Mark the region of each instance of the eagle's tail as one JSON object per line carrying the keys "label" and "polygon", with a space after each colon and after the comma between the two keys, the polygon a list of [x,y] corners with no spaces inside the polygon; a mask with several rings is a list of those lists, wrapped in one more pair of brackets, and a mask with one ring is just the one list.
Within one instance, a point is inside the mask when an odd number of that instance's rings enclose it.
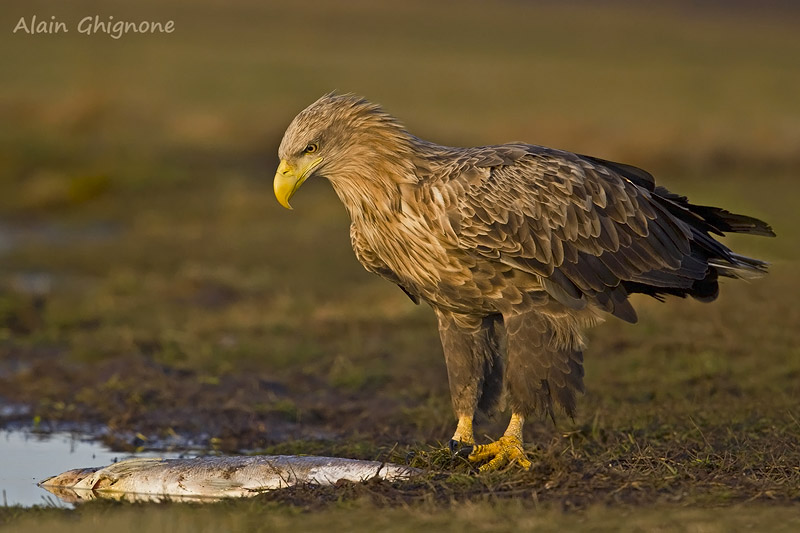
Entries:
{"label": "eagle's tail", "polygon": [[731,252],[730,256],[735,261],[731,262],[717,259],[709,259],[708,264],[715,269],[722,276],[746,280],[759,278],[768,272],[768,263],[758,259],[752,258]]}
{"label": "eagle's tail", "polygon": [[[691,296],[702,301],[712,301],[718,296],[719,290],[718,280],[719,276],[741,279],[752,279],[763,276],[767,272],[768,262],[737,254],[716,239],[712,235],[724,236],[727,232],[775,237],[775,233],[768,223],[753,217],[733,213],[721,208],[691,204],[686,197],[672,193],[659,185],[653,189],[653,196],[671,215],[685,223],[691,228],[692,238],[691,254],[685,257],[681,268],[676,271],[658,271],[645,273],[637,279],[623,283],[628,292],[640,292],[662,300],[664,295]],[[700,276],[691,275],[696,271]]]}

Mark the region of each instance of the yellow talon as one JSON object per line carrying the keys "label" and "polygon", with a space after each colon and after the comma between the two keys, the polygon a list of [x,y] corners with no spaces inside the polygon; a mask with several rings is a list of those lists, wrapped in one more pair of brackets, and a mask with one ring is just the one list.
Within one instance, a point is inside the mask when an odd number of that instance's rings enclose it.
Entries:
{"label": "yellow talon", "polygon": [[517,437],[512,435],[506,435],[492,443],[484,445],[476,445],[469,457],[470,462],[478,462],[488,460],[490,461],[479,468],[480,472],[487,472],[497,470],[509,464],[517,464],[527,471],[533,465],[527,458],[523,449],[521,440]]}

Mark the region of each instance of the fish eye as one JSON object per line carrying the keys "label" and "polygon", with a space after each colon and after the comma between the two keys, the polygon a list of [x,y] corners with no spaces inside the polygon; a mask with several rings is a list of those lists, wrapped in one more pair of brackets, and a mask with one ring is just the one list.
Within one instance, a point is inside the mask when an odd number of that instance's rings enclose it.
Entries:
{"label": "fish eye", "polygon": [[304,153],[309,154],[316,152],[318,149],[318,144],[316,143],[311,143],[307,145],[303,151]]}

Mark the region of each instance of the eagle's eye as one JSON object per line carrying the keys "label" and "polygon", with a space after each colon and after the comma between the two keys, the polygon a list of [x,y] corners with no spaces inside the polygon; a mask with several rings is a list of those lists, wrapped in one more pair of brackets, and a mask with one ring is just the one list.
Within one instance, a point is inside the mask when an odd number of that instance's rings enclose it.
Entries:
{"label": "eagle's eye", "polygon": [[316,152],[318,149],[318,144],[316,143],[311,143],[307,145],[303,151],[306,154],[310,154]]}

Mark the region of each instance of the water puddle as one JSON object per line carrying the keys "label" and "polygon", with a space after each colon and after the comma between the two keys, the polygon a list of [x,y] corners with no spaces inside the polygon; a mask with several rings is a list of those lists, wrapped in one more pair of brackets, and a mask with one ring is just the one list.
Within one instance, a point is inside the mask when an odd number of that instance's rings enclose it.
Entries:
{"label": "water puddle", "polygon": [[39,434],[21,431],[0,431],[0,505],[32,506],[37,505],[62,505],[47,491],[37,486],[40,481],[71,469],[96,466],[105,466],[130,457],[152,457],[175,458],[182,456],[181,452],[169,452],[157,451],[132,454],[111,451],[103,445],[84,436],[67,433],[57,433]]}

